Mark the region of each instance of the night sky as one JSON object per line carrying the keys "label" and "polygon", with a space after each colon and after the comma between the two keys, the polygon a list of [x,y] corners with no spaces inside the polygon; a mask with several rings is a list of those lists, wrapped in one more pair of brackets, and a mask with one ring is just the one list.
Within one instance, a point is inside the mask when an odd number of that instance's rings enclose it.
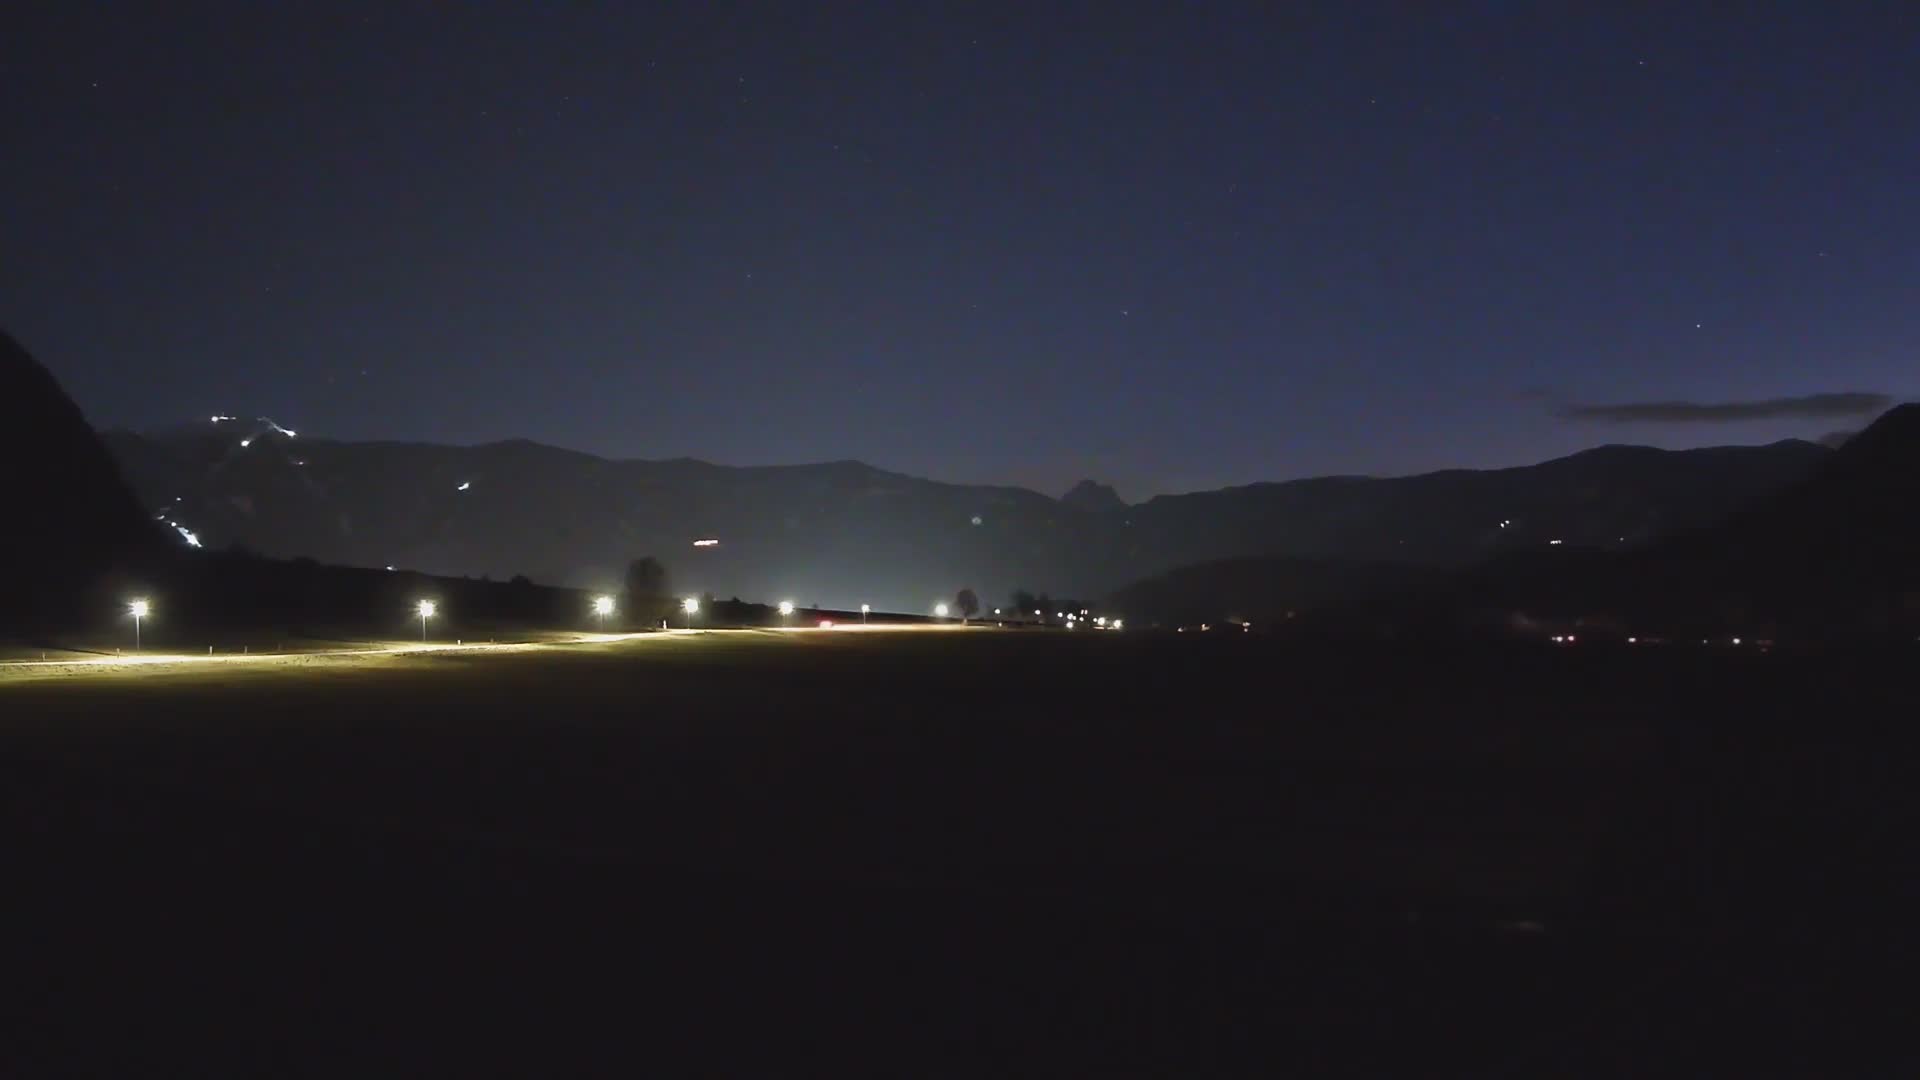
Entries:
{"label": "night sky", "polygon": [[1667,5],[1463,4],[1161,7],[1127,4],[922,5],[608,5],[593,14],[497,5],[44,4],[6,17],[0,63],[0,321],[53,368],[98,426],[154,427],[219,412],[268,415],[307,434],[465,442],[520,436],[611,455],[779,464],[851,457],[940,480],[1015,482],[1057,492],[1085,475],[1116,483],[1126,497],[1304,475],[1523,464],[1607,441],[1679,446],[1817,436],[1860,426],[1882,402],[1920,393],[1920,7],[1836,14],[1817,4],[1725,6],[1717,16]]}

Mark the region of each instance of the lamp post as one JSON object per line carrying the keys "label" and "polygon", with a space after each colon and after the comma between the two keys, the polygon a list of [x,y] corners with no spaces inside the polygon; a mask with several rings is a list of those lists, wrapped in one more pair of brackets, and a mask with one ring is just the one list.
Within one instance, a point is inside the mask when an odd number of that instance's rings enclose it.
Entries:
{"label": "lamp post", "polygon": [[682,609],[686,617],[686,627],[690,632],[692,618],[699,610],[699,602],[696,598],[688,597],[683,601]]}
{"label": "lamp post", "polygon": [[427,632],[428,620],[437,614],[437,604],[431,600],[420,600],[416,608],[421,620],[422,630],[421,640],[424,644],[427,639]]}
{"label": "lamp post", "polygon": [[863,602],[860,606],[860,610],[862,617],[862,626],[867,625],[868,617],[870,610],[870,605]]}
{"label": "lamp post", "polygon": [[778,610],[783,622],[783,626],[787,625],[795,609],[795,604],[791,601],[783,600],[778,605]]}
{"label": "lamp post", "polygon": [[603,595],[596,598],[593,602],[593,611],[598,621],[599,630],[604,633],[605,618],[614,611],[614,601],[612,597]]}
{"label": "lamp post", "polygon": [[136,652],[141,651],[141,628],[142,620],[150,613],[150,605],[148,600],[143,598],[134,600],[129,604],[129,613],[134,620],[136,633]]}

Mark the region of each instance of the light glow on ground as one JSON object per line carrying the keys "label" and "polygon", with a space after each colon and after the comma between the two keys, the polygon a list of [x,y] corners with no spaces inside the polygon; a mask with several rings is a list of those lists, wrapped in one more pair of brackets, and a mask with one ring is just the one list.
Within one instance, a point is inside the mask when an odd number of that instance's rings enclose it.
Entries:
{"label": "light glow on ground", "polygon": [[0,682],[11,676],[104,674],[154,668],[194,668],[212,665],[313,665],[338,661],[348,663],[369,658],[444,655],[482,655],[562,650],[584,646],[757,634],[946,633],[992,629],[987,627],[952,624],[838,624],[828,627],[808,626],[722,629],[684,628],[626,633],[582,634],[557,640],[502,642],[400,642],[355,648],[205,654],[193,653],[137,652],[106,655],[87,655],[58,659],[0,661]]}

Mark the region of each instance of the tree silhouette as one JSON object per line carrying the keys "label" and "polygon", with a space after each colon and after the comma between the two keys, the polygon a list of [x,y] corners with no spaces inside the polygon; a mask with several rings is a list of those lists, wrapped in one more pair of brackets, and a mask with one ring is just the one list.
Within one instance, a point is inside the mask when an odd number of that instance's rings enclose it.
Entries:
{"label": "tree silhouette", "polygon": [[629,563],[625,578],[628,611],[636,615],[647,613],[651,618],[655,610],[663,606],[665,599],[669,594],[669,580],[664,566],[652,556],[644,556]]}
{"label": "tree silhouette", "polygon": [[977,614],[980,609],[980,604],[977,596],[971,588],[962,587],[956,597],[955,606],[962,616],[964,622]]}
{"label": "tree silhouette", "polygon": [[1030,614],[1038,608],[1038,598],[1031,592],[1024,589],[1015,589],[1011,595],[1011,602],[1015,612],[1023,616]]}

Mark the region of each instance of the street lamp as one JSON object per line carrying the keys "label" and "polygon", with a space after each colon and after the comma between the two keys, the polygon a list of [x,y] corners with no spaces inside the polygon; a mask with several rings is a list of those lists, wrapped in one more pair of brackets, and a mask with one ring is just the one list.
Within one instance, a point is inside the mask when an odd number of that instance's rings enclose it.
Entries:
{"label": "street lamp", "polygon": [[141,624],[143,619],[148,616],[150,609],[149,601],[143,598],[133,600],[129,605],[129,613],[135,622],[136,636],[136,652],[141,650]]}
{"label": "street lamp", "polygon": [[593,602],[593,611],[599,621],[599,629],[604,632],[605,617],[614,612],[614,599],[610,596],[603,595],[595,598]]}
{"label": "street lamp", "polygon": [[422,642],[427,641],[427,628],[428,620],[437,614],[437,604],[431,600],[420,600],[417,606],[417,611],[421,619],[422,629]]}
{"label": "street lamp", "polygon": [[778,603],[778,609],[783,621],[783,625],[786,625],[795,608],[794,602],[788,600],[784,600]]}
{"label": "street lamp", "polygon": [[689,597],[682,602],[682,609],[686,617],[686,628],[690,630],[692,617],[699,612],[700,605],[697,598]]}
{"label": "street lamp", "polygon": [[944,619],[948,617],[949,613],[949,608],[947,604],[943,603],[937,603],[934,608],[934,613],[937,618]]}
{"label": "street lamp", "polygon": [[860,610],[862,617],[862,625],[867,625],[868,616],[870,609],[870,605],[863,602],[860,606]]}

